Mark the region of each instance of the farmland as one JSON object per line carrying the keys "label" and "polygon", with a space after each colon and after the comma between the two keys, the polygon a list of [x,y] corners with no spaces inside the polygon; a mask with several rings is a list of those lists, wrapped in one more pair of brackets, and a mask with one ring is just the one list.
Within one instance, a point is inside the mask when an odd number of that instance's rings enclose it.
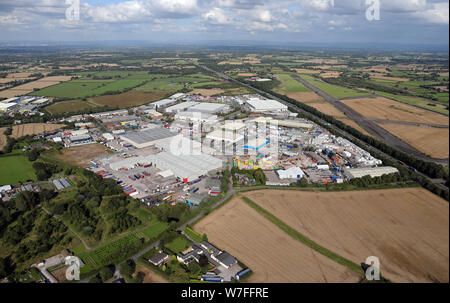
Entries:
{"label": "farmland", "polygon": [[166,97],[171,95],[175,91],[159,91],[149,92],[137,90],[132,90],[125,93],[118,94],[112,95],[106,95],[87,99],[91,103],[100,106],[105,106],[125,108],[125,107],[136,106],[155,101],[160,100]]}
{"label": "farmland", "polygon": [[226,250],[247,265],[253,272],[248,282],[358,282],[361,278],[358,274],[318,253],[294,239],[273,224],[249,206],[238,197],[234,197],[232,200],[203,219],[192,228],[200,234],[206,233],[211,243]]}
{"label": "farmland", "polygon": [[449,125],[448,117],[422,109],[381,97],[375,98],[366,98],[347,100],[341,101],[365,117],[383,120],[404,121],[411,122],[447,125]]}
{"label": "farmland", "polygon": [[72,78],[69,76],[54,76],[50,77],[47,77],[34,81],[17,86],[0,92],[0,98],[9,98],[26,94],[28,94],[36,89],[40,89],[58,84],[62,82],[68,81]]}
{"label": "farmland", "polygon": [[443,114],[448,115],[449,111],[447,107],[449,105],[442,104],[435,102],[430,102],[430,100],[418,97],[410,96],[397,95],[384,92],[377,91],[377,94],[384,96],[384,97],[392,99],[401,102],[415,106],[432,111]]}
{"label": "farmland", "polygon": [[380,259],[383,276],[394,282],[448,282],[449,278],[448,240],[449,232],[449,214],[448,203],[422,188],[407,188],[369,191],[327,193],[271,190],[249,192],[244,194],[260,206],[308,238],[342,256],[356,263],[362,262],[369,256],[376,256]]}
{"label": "farmland", "polygon": [[0,156],[0,168],[1,166],[0,175],[0,186],[3,185],[17,184],[19,182],[24,182],[28,180],[36,180],[35,173],[31,163],[25,156],[21,155],[11,155],[7,156]]}
{"label": "farmland", "polygon": [[17,138],[28,135],[35,135],[53,131],[62,128],[66,125],[62,124],[61,124],[39,123],[31,123],[27,124],[17,125],[13,126],[12,131],[11,137],[16,138]]}
{"label": "farmland", "polygon": [[278,86],[278,90],[279,90],[286,93],[309,92],[309,89],[299,82],[295,80],[288,74],[277,74],[276,76],[281,82],[282,83]]}
{"label": "farmland", "polygon": [[4,130],[5,132],[6,128],[0,128],[0,151],[3,150],[3,149],[7,142],[7,138],[4,134]]}
{"label": "farmland", "polygon": [[440,128],[421,126],[403,125],[388,123],[379,123],[379,125],[391,133],[414,147],[423,153],[434,158],[443,159],[449,159],[449,128]]}

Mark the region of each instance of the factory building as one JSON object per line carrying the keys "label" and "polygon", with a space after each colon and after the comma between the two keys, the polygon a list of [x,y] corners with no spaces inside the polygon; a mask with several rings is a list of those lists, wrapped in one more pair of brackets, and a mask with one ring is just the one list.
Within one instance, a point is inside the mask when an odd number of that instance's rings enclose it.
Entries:
{"label": "factory building", "polygon": [[213,140],[221,142],[224,141],[227,143],[236,143],[244,139],[244,136],[240,134],[234,132],[228,131],[224,131],[220,129],[214,131],[210,133],[205,137],[208,139]]}
{"label": "factory building", "polygon": [[148,106],[151,108],[156,109],[163,109],[170,106],[174,105],[178,103],[178,100],[176,99],[164,99],[162,100],[150,103]]}
{"label": "factory building", "polygon": [[159,140],[175,136],[176,134],[172,133],[168,130],[164,128],[156,128],[152,129],[133,132],[127,133],[120,136],[120,139],[138,148],[143,148],[151,146],[155,144]]}
{"label": "factory building", "polygon": [[183,102],[166,108],[165,111],[165,112],[170,113],[177,113],[182,111],[186,111],[189,108],[195,105],[200,104],[199,102],[191,101],[186,101],[188,102]]}
{"label": "factory building", "polygon": [[277,173],[280,179],[300,179],[304,177],[305,175],[301,168],[297,167],[292,167],[286,170],[277,170]]}
{"label": "factory building", "polygon": [[229,110],[230,108],[227,104],[213,103],[208,103],[204,102],[206,103],[200,103],[187,108],[187,111],[192,112],[198,112],[208,114],[223,113]]}
{"label": "factory building", "polygon": [[73,135],[69,137],[71,144],[84,144],[92,142],[91,136],[88,134],[84,134],[80,135]]}
{"label": "factory building", "polygon": [[365,168],[361,168],[347,169],[344,174],[349,179],[360,178],[366,176],[375,177],[379,177],[383,175],[397,173],[399,172],[398,169],[393,167],[388,166],[386,167],[381,167]]}
{"label": "factory building", "polygon": [[5,111],[13,109],[17,107],[19,105],[16,103],[0,103],[0,112],[3,111]]}
{"label": "factory building", "polygon": [[178,121],[187,121],[197,123],[206,123],[213,124],[218,123],[218,116],[216,115],[207,114],[203,113],[185,112],[178,112],[175,116],[175,120]]}
{"label": "factory building", "polygon": [[180,134],[176,135],[176,136],[163,139],[160,140],[154,145],[164,151],[170,152],[176,155],[199,154],[201,151],[201,143],[187,138]]}
{"label": "factory building", "polygon": [[275,100],[267,99],[254,98],[250,98],[250,99],[246,101],[247,106],[249,107],[252,112],[265,113],[274,113],[278,112],[287,111],[289,107]]}

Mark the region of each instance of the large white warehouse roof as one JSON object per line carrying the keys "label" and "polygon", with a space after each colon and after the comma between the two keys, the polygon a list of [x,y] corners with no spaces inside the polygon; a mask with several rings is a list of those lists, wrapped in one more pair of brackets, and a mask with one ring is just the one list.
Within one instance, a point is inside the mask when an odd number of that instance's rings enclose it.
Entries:
{"label": "large white warehouse roof", "polygon": [[268,99],[250,98],[252,99],[246,101],[249,106],[255,111],[280,111],[287,110],[288,108],[289,107],[275,100]]}

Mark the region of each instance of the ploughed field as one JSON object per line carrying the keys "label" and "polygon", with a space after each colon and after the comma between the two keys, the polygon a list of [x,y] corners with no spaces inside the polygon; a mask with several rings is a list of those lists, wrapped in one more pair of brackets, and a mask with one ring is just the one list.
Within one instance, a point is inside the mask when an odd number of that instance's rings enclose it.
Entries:
{"label": "ploughed field", "polygon": [[[358,264],[365,261],[368,256],[375,256],[379,258],[382,275],[393,282],[449,282],[449,205],[446,201],[422,188],[405,188],[380,190],[337,192],[312,192],[285,190],[265,190],[248,192],[244,195],[297,231],[327,249]],[[281,238],[269,238],[267,234],[276,234],[277,228],[265,222],[260,226],[252,209],[235,207],[234,212],[228,204],[217,212],[213,213],[195,227],[198,232],[206,232],[211,240],[230,252],[234,249],[238,258],[244,256],[250,267],[252,261],[255,265],[273,245],[277,251],[290,250],[282,254],[289,254],[294,247],[280,245]],[[292,267],[297,261],[299,274],[312,270],[311,265],[303,264],[304,260],[298,257],[299,260],[290,260]],[[244,249],[252,243],[261,241],[261,251]],[[265,273],[271,282],[271,272],[268,268]],[[277,260],[284,257],[279,255],[273,257]],[[285,273],[279,272],[281,278]],[[214,226],[217,221],[219,226]]]}

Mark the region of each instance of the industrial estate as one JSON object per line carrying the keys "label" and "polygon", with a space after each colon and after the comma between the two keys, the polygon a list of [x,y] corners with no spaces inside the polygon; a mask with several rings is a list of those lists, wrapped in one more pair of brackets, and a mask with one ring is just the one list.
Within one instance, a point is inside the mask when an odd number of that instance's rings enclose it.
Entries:
{"label": "industrial estate", "polygon": [[[448,54],[434,53],[367,53],[348,56],[338,52],[308,51],[212,51],[104,50],[74,50],[69,53],[49,49],[58,59],[30,52],[28,61],[19,56],[0,55],[3,76],[0,85],[0,276],[1,282],[34,283],[137,283],[168,282],[222,283],[271,282],[367,282],[368,257],[375,256],[381,264],[381,277],[376,282],[449,282],[448,135]],[[72,281],[73,260],[78,260],[79,278]]]}

